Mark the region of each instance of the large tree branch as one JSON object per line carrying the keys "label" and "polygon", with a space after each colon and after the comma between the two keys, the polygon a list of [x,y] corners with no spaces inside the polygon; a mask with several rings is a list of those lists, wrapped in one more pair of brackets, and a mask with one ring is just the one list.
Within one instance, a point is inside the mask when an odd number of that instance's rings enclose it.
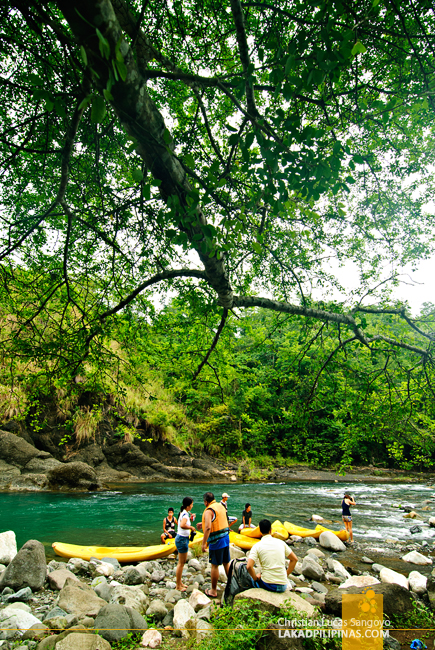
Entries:
{"label": "large tree branch", "polygon": [[[90,67],[93,71],[95,84],[101,92],[106,88],[111,76],[117,53],[122,55],[125,68],[123,79],[116,80],[111,89],[113,107],[121,123],[128,132],[138,142],[137,150],[155,178],[161,181],[160,190],[161,198],[175,206],[177,213],[178,227],[187,234],[192,246],[197,252],[205,269],[208,282],[218,294],[221,304],[225,307],[231,307],[233,295],[222,257],[218,259],[204,233],[207,222],[204,214],[199,206],[195,208],[190,208],[192,188],[187,179],[183,167],[173,154],[171,146],[168,146],[168,133],[162,116],[148,93],[145,80],[141,75],[131,50],[122,37],[121,29],[109,0],[78,0],[73,5],[67,0],[57,0],[57,5],[64,15],[77,39],[82,43],[86,50]],[[99,31],[107,41],[109,49],[106,61],[100,54],[98,37],[96,31],[97,24]]]}
{"label": "large tree branch", "polygon": [[239,50],[240,58],[245,76],[245,87],[247,106],[248,112],[254,117],[258,115],[255,103],[255,99],[253,91],[252,82],[250,78],[251,73],[249,51],[245,28],[245,24],[242,6],[239,0],[230,0],[231,4],[231,9],[236,30],[236,36]]}
{"label": "large tree branch", "polygon": [[383,335],[378,335],[368,338],[357,324],[354,318],[351,314],[346,314],[326,311],[314,308],[277,301],[266,298],[252,296],[234,296],[234,306],[249,308],[258,307],[289,314],[300,315],[306,317],[328,322],[334,322],[348,326],[354,333],[356,338],[365,346],[371,348],[370,344],[374,342],[382,341],[390,345],[416,353],[427,359],[429,356],[429,351]]}

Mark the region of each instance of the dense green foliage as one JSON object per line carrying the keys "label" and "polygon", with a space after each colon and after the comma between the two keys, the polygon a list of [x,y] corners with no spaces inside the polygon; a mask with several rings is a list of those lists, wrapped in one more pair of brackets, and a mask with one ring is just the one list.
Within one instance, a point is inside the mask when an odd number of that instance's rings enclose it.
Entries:
{"label": "dense green foliage", "polygon": [[[411,466],[433,461],[433,328],[430,308],[417,320],[403,303],[391,302],[391,288],[398,285],[404,264],[415,266],[434,251],[434,216],[426,209],[434,190],[435,18],[430,0],[331,0],[260,2],[201,0],[130,0],[14,0],[0,6],[0,287],[3,405],[10,394],[36,426],[42,426],[35,403],[40,392],[75,398],[77,376],[99,391],[114,391],[136,418],[148,415],[187,444],[194,442],[192,422],[199,440],[210,452],[249,457],[269,454],[325,463],[395,459]],[[100,413],[88,413],[79,427],[74,405],[65,416],[75,433],[96,429]],[[153,405],[152,384],[170,392],[171,409]],[[358,278],[355,289],[346,291],[339,279],[343,269]]]}

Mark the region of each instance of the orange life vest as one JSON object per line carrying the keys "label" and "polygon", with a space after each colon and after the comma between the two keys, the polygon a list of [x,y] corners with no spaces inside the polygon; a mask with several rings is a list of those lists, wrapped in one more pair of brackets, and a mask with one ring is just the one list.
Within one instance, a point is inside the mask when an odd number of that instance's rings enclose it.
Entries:
{"label": "orange life vest", "polygon": [[222,504],[218,503],[215,500],[209,504],[202,515],[202,530],[205,530],[205,513],[207,510],[211,510],[215,513],[215,517],[211,524],[211,531],[208,540],[209,545],[215,544],[220,539],[229,533],[227,514],[226,510]]}

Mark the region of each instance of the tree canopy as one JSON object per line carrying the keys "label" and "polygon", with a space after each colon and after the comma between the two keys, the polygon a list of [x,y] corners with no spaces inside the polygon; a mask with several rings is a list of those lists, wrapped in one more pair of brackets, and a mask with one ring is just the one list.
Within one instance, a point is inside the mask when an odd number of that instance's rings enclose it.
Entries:
{"label": "tree canopy", "polygon": [[[406,305],[391,303],[389,290],[399,279],[402,267],[433,254],[435,217],[424,207],[433,195],[435,80],[435,11],[431,0],[284,0],[267,2],[200,0],[12,0],[1,7],[0,266],[3,315],[8,324],[2,347],[63,367],[73,377],[90,357],[98,357],[119,312],[147,315],[168,290],[219,316],[207,349],[200,352],[191,376],[195,379],[209,359],[231,311],[237,316],[246,308],[268,309],[331,325],[337,335],[336,350],[357,343],[373,354],[403,349],[423,370],[432,364],[433,318],[413,319]],[[359,287],[345,296],[339,281],[340,266],[350,262],[359,270]],[[382,319],[386,313],[404,323],[392,333],[385,332]]]}

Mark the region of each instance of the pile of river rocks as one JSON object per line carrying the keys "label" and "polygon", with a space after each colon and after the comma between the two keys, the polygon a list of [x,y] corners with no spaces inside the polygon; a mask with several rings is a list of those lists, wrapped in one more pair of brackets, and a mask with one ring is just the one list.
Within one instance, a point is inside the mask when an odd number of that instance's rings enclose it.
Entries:
{"label": "pile of river rocks", "polygon": [[[110,644],[124,637],[131,630],[141,630],[143,646],[158,647],[166,634],[198,639],[212,633],[212,613],[217,604],[203,593],[210,587],[210,569],[207,556],[193,557],[190,551],[183,578],[188,587],[184,594],[175,589],[176,557],[170,557],[123,567],[113,558],[83,560],[75,557],[67,561],[52,560],[47,564],[43,544],[31,539],[17,552],[14,532],[0,533],[0,646],[1,650],[16,649],[19,638],[22,650],[110,650]],[[315,616],[322,610],[322,615],[341,616],[341,598],[343,593],[357,593],[367,586],[384,595],[384,614],[390,616],[412,611],[414,599],[421,599],[435,610],[435,576],[421,573],[431,571],[432,559],[417,550],[415,545],[397,548],[386,552],[401,558],[402,566],[419,566],[421,571],[411,570],[406,575],[375,562],[365,555],[357,557],[359,562],[366,570],[355,569],[356,550],[350,550],[331,533],[322,533],[318,542],[311,538],[302,539],[292,536],[287,543],[293,546],[299,560],[289,582],[289,589],[283,594],[274,594],[258,589],[250,589],[237,596],[250,599],[260,609],[277,612],[288,599],[304,618]],[[231,558],[245,557],[243,550],[231,545]],[[218,588],[221,594],[227,581],[222,566]],[[344,560],[351,553],[351,560]]]}

